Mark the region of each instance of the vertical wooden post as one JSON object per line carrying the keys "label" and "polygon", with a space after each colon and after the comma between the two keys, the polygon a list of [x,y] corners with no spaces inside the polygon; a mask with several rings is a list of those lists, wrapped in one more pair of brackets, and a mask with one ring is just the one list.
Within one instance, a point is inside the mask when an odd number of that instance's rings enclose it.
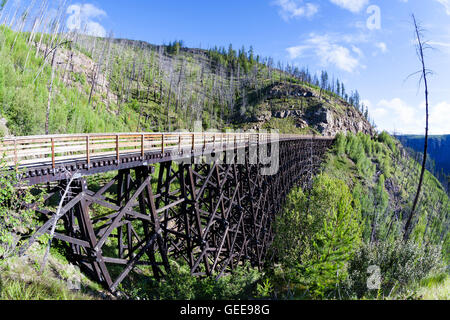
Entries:
{"label": "vertical wooden post", "polygon": [[143,161],[144,159],[145,153],[145,149],[144,145],[145,141],[145,136],[143,133],[141,136],[141,156]]}
{"label": "vertical wooden post", "polygon": [[162,146],[161,148],[162,154],[164,157],[165,147],[165,136],[166,135],[162,134]]}
{"label": "vertical wooden post", "polygon": [[194,153],[195,147],[195,133],[193,133],[192,136],[192,148],[191,152]]}
{"label": "vertical wooden post", "polygon": [[14,142],[14,163],[17,170],[18,162],[17,147],[17,140],[15,137]]}
{"label": "vertical wooden post", "polygon": [[51,144],[52,160],[52,167],[54,171],[55,168],[55,151],[54,138],[51,138]]}
{"label": "vertical wooden post", "polygon": [[204,132],[203,134],[203,150],[207,149],[206,148],[206,136]]}
{"label": "vertical wooden post", "polygon": [[119,136],[117,133],[116,138],[116,155],[117,165],[121,164],[120,163],[120,156],[119,141]]}
{"label": "vertical wooden post", "polygon": [[86,136],[86,146],[87,162],[87,168],[89,171],[90,167],[90,138],[89,136],[90,135]]}
{"label": "vertical wooden post", "polygon": [[181,151],[181,148],[182,138],[181,134],[179,134],[178,145],[178,152],[180,155]]}

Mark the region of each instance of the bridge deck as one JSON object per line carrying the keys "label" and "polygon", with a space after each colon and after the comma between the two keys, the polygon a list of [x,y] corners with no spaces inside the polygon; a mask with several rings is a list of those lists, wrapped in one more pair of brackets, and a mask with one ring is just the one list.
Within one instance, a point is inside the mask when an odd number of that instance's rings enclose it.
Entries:
{"label": "bridge deck", "polygon": [[262,133],[203,133],[129,133],[35,136],[8,138],[3,140],[0,144],[0,152],[6,161],[7,166],[24,172],[23,179],[28,181],[30,185],[67,179],[67,174],[72,173],[84,176],[115,170],[128,168],[196,156],[208,153],[242,148],[254,144],[264,144],[287,140],[331,140],[335,137],[287,135],[278,135]]}

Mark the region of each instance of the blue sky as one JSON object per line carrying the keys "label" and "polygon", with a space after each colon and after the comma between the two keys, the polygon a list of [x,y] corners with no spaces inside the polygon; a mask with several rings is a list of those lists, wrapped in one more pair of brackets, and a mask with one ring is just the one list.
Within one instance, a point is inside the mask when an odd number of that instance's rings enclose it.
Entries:
{"label": "blue sky", "polygon": [[182,39],[187,46],[207,48],[217,45],[227,47],[231,42],[235,48],[253,46],[255,52],[265,57],[270,56],[277,60],[307,67],[314,73],[324,69],[344,81],[348,92],[357,88],[379,129],[408,133],[424,133],[424,94],[418,88],[418,77],[407,79],[408,75],[419,70],[420,65],[415,53],[411,13],[415,14],[426,30],[425,37],[435,49],[426,55],[428,66],[436,73],[430,80],[431,128],[433,134],[450,134],[450,0],[229,0],[225,1],[197,0],[193,1],[177,0],[104,0],[78,1],[74,0],[68,12],[68,26],[74,27],[81,20],[89,24],[91,33],[104,34],[113,31],[116,37],[144,40],[156,44],[167,43],[176,39]]}

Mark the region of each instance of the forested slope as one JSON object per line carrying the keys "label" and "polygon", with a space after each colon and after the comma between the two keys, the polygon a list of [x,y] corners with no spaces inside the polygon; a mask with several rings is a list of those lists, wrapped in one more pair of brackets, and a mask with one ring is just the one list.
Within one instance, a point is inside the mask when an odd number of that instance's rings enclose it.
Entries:
{"label": "forested slope", "polygon": [[[450,135],[437,135],[435,136],[430,136],[428,142],[428,152],[429,156],[428,160],[427,169],[431,171],[441,182],[447,189],[447,191],[450,191]],[[422,162],[423,153],[425,140],[425,136],[411,135],[397,135],[396,138],[409,150],[411,155],[419,162]]]}
{"label": "forested slope", "polygon": [[276,236],[273,250],[278,263],[269,267],[267,273],[276,295],[294,298],[329,298],[348,299],[361,298],[402,299],[409,298],[420,299],[421,286],[429,287],[434,283],[445,283],[440,295],[440,299],[450,299],[448,284],[448,267],[450,260],[450,236],[448,231],[450,224],[450,201],[441,184],[430,172],[426,172],[423,190],[411,229],[405,230],[405,222],[409,218],[421,168],[419,164],[409,156],[399,142],[384,132],[373,137],[363,134],[343,136],[339,134],[335,147],[328,153],[320,174],[314,180],[310,189],[304,190],[297,188],[292,191],[283,212],[276,220]]}
{"label": "forested slope", "polygon": [[230,46],[228,50],[215,48],[208,50],[184,48],[180,41],[165,45],[154,46],[144,42],[127,40],[96,38],[74,33],[51,33],[45,34],[13,31],[8,27],[0,25],[0,118],[4,118],[1,133],[16,135],[126,131],[167,131],[181,129],[193,129],[197,121],[206,129],[212,128],[222,130],[226,128],[263,129],[279,129],[283,132],[312,133],[332,135],[342,131],[374,133],[368,119],[368,111],[361,103],[357,91],[347,94],[344,84],[322,72],[320,79],[307,70],[279,64],[276,68],[272,59],[263,59],[244,48],[236,51]]}

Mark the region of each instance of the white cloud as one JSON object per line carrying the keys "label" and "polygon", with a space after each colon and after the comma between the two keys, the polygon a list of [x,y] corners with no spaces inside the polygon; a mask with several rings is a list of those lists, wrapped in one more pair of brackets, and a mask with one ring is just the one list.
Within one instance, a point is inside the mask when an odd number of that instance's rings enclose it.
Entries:
{"label": "white cloud", "polygon": [[357,47],[353,45],[352,46],[352,51],[358,55],[360,57],[364,57],[364,55],[362,51],[362,50]]}
{"label": "white cloud", "polygon": [[67,20],[67,28],[71,31],[75,30],[89,35],[101,37],[106,37],[106,31],[102,25],[94,20],[107,16],[106,12],[98,8],[91,4],[75,4],[68,7],[67,12],[69,16]]}
{"label": "white cloud", "polygon": [[[425,134],[425,113],[424,102],[417,106],[412,106],[408,104],[400,98],[395,98],[391,100],[382,99],[374,108],[369,101],[365,103],[369,108],[370,113],[380,130],[386,130],[390,132],[394,132],[406,134]],[[430,106],[430,119],[429,124],[430,134],[450,134],[450,127],[447,120],[450,119],[450,102],[443,101]]]}
{"label": "white cloud", "polygon": [[376,43],[375,45],[383,54],[387,52],[388,51],[387,46],[384,42],[378,42],[380,43]]}
{"label": "white cloud", "polygon": [[440,51],[448,55],[450,55],[450,40],[449,42],[445,42],[446,40],[442,41],[430,41],[429,44],[431,46],[439,51]]}
{"label": "white cloud", "polygon": [[449,15],[450,15],[450,0],[435,0],[444,6],[446,11],[446,14]]}
{"label": "white cloud", "polygon": [[430,127],[433,132],[438,132],[438,134],[445,134],[443,133],[449,134],[450,132],[449,120],[450,118],[450,102],[444,101],[432,106],[430,114]]}
{"label": "white cloud", "polygon": [[303,0],[277,0],[272,4],[280,6],[279,13],[283,20],[288,21],[293,18],[306,17],[312,17],[317,13],[319,8],[317,4],[307,3],[303,4]]}
{"label": "white cloud", "polygon": [[361,11],[369,2],[369,0],[329,0],[333,3],[337,5],[354,13],[357,13]]}
{"label": "white cloud", "polygon": [[333,65],[342,70],[352,73],[359,67],[365,67],[360,64],[360,59],[363,55],[362,51],[356,46],[352,45],[350,49],[337,42],[335,39],[340,37],[332,37],[329,35],[318,35],[311,33],[308,39],[301,45],[288,48],[287,49],[290,59],[297,59],[305,56],[311,54],[319,58],[320,62],[323,67]]}
{"label": "white cloud", "polygon": [[432,46],[438,46],[445,47],[449,48],[450,46],[450,41],[449,43],[443,42],[434,41],[430,41],[429,44]]}

